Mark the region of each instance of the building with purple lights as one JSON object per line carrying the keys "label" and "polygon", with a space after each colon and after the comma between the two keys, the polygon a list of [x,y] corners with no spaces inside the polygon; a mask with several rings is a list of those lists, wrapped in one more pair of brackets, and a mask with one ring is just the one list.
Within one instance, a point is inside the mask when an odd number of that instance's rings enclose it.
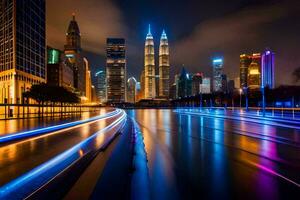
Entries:
{"label": "building with purple lights", "polygon": [[266,51],[262,53],[261,62],[261,86],[264,87],[268,87],[272,89],[276,88],[275,87],[275,80],[274,71],[275,67],[274,63],[275,53],[269,50],[266,50]]}

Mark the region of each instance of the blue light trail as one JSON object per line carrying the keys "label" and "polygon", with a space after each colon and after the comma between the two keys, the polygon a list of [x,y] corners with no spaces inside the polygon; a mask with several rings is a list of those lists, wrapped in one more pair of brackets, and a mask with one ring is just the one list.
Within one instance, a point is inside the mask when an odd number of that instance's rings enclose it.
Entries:
{"label": "blue light trail", "polygon": [[[97,138],[101,134],[103,134],[117,127],[120,127],[114,132],[116,133],[123,127],[126,122],[126,113],[122,110],[118,109],[118,113],[114,115],[120,117],[106,127],[93,134],[93,135],[69,149],[37,167],[17,178],[1,187],[0,190],[0,199],[23,199],[27,197],[33,193],[41,187],[46,184],[67,168],[73,164],[86,154],[94,150],[93,145],[91,145]],[[100,147],[96,147],[99,149]]]}
{"label": "blue light trail", "polygon": [[37,136],[48,133],[64,129],[72,127],[86,123],[102,119],[106,119],[107,117],[111,117],[117,115],[115,114],[119,114],[122,111],[119,109],[114,110],[116,111],[111,112],[98,116],[86,119],[68,123],[52,126],[44,128],[38,129],[22,132],[11,134],[0,137],[0,144],[3,143],[10,142],[16,140],[24,139],[30,137]]}

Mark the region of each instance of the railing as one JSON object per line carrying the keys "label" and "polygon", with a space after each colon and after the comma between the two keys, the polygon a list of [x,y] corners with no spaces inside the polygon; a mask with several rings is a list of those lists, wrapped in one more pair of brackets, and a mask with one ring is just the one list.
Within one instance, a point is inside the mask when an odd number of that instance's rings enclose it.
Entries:
{"label": "railing", "polygon": [[60,116],[61,117],[71,115],[79,115],[83,112],[86,112],[95,111],[99,110],[100,106],[96,105],[74,104],[43,104],[45,105],[37,104],[0,104],[0,119],[10,119],[31,118],[56,117]]}

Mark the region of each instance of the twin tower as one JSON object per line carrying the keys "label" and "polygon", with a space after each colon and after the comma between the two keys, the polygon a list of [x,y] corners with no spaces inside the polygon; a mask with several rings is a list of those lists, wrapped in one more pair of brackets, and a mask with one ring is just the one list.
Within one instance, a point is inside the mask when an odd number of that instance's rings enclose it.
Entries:
{"label": "twin tower", "polygon": [[168,40],[165,31],[163,30],[160,40],[159,53],[159,77],[158,75],[159,80],[158,95],[156,93],[156,83],[155,62],[155,53],[153,35],[152,37],[151,31],[150,24],[149,28],[145,43],[145,49],[144,72],[144,77],[145,75],[144,84],[144,98],[147,99],[161,98],[168,99],[169,97],[169,88],[170,70],[169,53],[169,49]]}

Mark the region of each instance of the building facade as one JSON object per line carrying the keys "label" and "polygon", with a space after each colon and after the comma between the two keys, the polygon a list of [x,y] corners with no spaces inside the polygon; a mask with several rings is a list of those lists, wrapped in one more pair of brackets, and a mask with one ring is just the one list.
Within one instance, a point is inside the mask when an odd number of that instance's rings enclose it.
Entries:
{"label": "building facade", "polygon": [[92,86],[91,73],[89,63],[87,59],[88,58],[84,58],[85,78],[86,78],[85,83],[85,97],[83,97],[85,101],[85,102],[89,103],[92,102]]}
{"label": "building facade", "polygon": [[192,79],[188,73],[186,71],[183,67],[180,75],[177,80],[177,83],[176,83],[178,87],[177,88],[177,97],[180,98],[188,97],[192,95]]}
{"label": "building facade", "polygon": [[106,54],[107,52],[106,61],[106,70],[107,92],[107,102],[112,103],[121,103],[126,101],[126,62],[125,43],[125,39],[121,38],[108,38],[107,41],[107,47]]}
{"label": "building facade", "polygon": [[156,85],[155,66],[155,55],[154,42],[153,37],[151,33],[150,24],[149,27],[148,33],[146,37],[145,45],[144,58],[144,64],[145,82],[144,91],[145,93],[144,98],[147,99],[154,99],[156,96]]}
{"label": "building facade", "polygon": [[261,80],[260,65],[254,60],[252,60],[252,61],[248,68],[248,77],[247,88],[249,88],[251,90],[255,89],[259,89],[261,84]]}
{"label": "building facade", "polygon": [[222,82],[223,66],[223,59],[217,58],[219,59],[214,59],[213,62],[213,90],[214,92],[218,92],[222,91]]}
{"label": "building facade", "polygon": [[22,103],[23,99],[23,92],[29,90],[32,85],[42,83],[46,81],[46,56],[45,21],[45,0],[25,1],[6,0],[0,2],[0,103]]}
{"label": "building facade", "polygon": [[[242,54],[241,56],[240,54],[240,75],[239,80],[240,78],[240,83],[238,88],[247,88],[248,76],[248,68],[252,61],[252,56],[246,54]],[[235,81],[236,83],[237,85],[237,81]]]}
{"label": "building facade", "polygon": [[137,87],[137,82],[135,78],[134,77],[130,77],[127,81],[127,102],[132,103],[136,103],[136,94],[137,90],[136,85]]}
{"label": "building facade", "polygon": [[160,39],[159,54],[159,97],[162,98],[168,99],[169,98],[170,82],[170,65],[169,46],[167,36],[164,30],[163,31]]}
{"label": "building facade", "polygon": [[200,86],[202,83],[203,74],[201,73],[196,73],[198,74],[194,74],[192,77],[192,95],[194,96],[200,94]]}
{"label": "building facade", "polygon": [[95,74],[96,80],[96,94],[98,101],[102,104],[106,103],[107,100],[106,95],[106,74],[105,70],[101,70],[95,73],[97,74]]}
{"label": "building facade", "polygon": [[262,53],[261,62],[261,83],[263,87],[269,87],[270,89],[274,89],[275,87],[275,61],[274,63],[275,56],[274,52],[271,51],[267,49],[267,50]]}
{"label": "building facade", "polygon": [[82,97],[86,96],[85,91],[86,93],[86,72],[84,60],[82,55],[81,42],[81,36],[78,24],[76,20],[75,19],[75,14],[73,14],[73,17],[69,24],[68,29],[66,35],[66,43],[64,47],[64,53],[68,60],[71,64],[73,69],[73,78],[74,84],[73,82],[74,87],[80,96]]}
{"label": "building facade", "polygon": [[71,64],[62,51],[49,47],[47,47],[47,84],[54,86],[58,86],[63,87],[70,90],[70,91],[73,90],[74,86],[73,73],[73,69]]}
{"label": "building facade", "polygon": [[204,77],[202,81],[202,85],[201,83],[200,88],[201,91],[199,91],[203,94],[210,94],[211,92],[211,79],[207,77]]}

